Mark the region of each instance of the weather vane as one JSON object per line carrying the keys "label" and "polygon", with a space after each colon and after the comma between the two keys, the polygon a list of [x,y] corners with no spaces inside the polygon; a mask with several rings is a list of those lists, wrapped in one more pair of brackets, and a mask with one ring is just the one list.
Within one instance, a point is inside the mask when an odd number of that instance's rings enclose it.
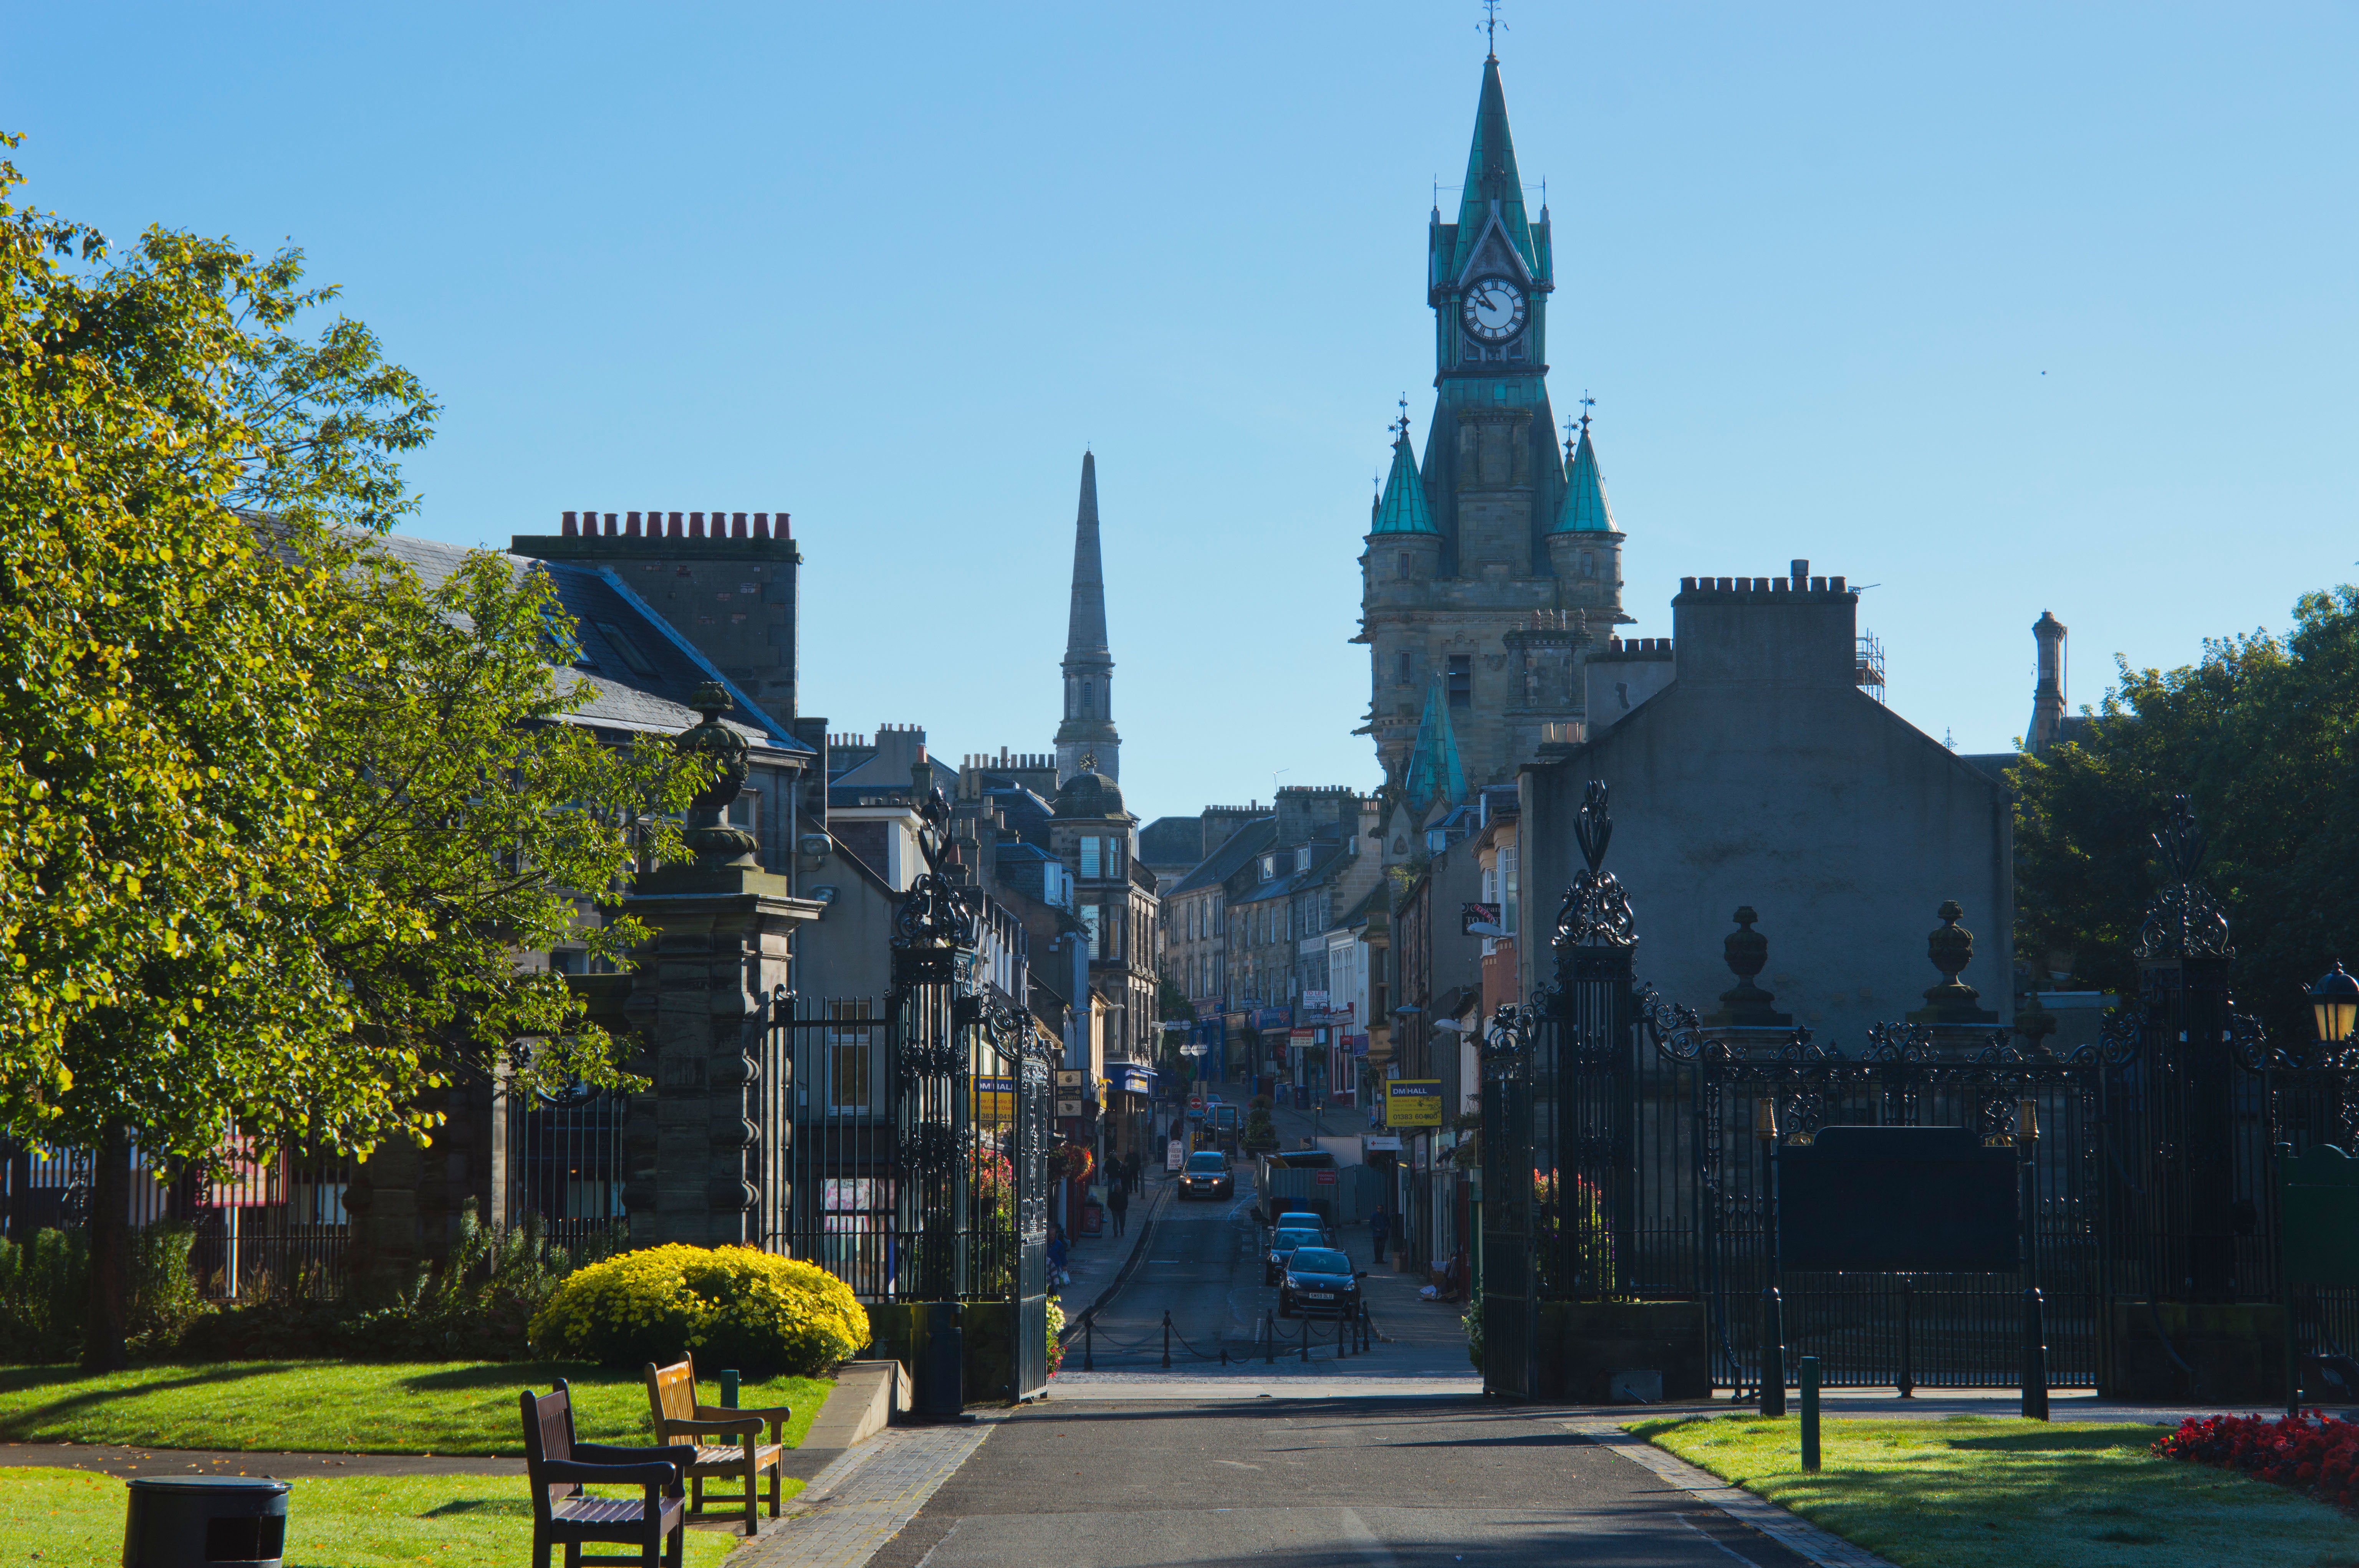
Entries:
{"label": "weather vane", "polygon": [[1580,419],[1581,429],[1585,434],[1592,419],[1588,410],[1594,406],[1595,400],[1588,395],[1585,388],[1583,393],[1578,401],[1584,410]]}
{"label": "weather vane", "polygon": [[1490,57],[1495,60],[1495,32],[1501,25],[1496,15],[1501,0],[1482,0],[1486,16],[1485,21],[1480,25],[1485,32]]}
{"label": "weather vane", "polygon": [[1569,416],[1564,424],[1566,458],[1569,463],[1573,454],[1574,443],[1573,433],[1574,420]]}

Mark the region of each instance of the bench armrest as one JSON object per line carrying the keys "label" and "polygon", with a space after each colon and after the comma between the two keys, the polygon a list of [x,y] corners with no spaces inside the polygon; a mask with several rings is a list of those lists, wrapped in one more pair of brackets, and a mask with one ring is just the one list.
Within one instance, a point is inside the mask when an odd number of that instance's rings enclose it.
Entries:
{"label": "bench armrest", "polygon": [[652,1446],[629,1446],[578,1442],[572,1446],[577,1461],[606,1465],[662,1464],[672,1471],[668,1487],[671,1495],[681,1496],[685,1473],[696,1461],[695,1444],[667,1444]]}
{"label": "bench armrest", "polygon": [[687,1420],[666,1418],[661,1422],[663,1435],[686,1434],[752,1435],[759,1433],[765,1423],[760,1416],[736,1412],[733,1419]]}
{"label": "bench armrest", "polygon": [[639,1486],[651,1488],[677,1485],[679,1469],[672,1463],[601,1464],[554,1460],[542,1462],[532,1473],[535,1484],[567,1484],[620,1486]]}
{"label": "bench armrest", "polygon": [[771,1442],[782,1442],[782,1426],[792,1416],[791,1408],[786,1406],[730,1408],[697,1406],[699,1419],[714,1419],[727,1417],[756,1417],[769,1422]]}

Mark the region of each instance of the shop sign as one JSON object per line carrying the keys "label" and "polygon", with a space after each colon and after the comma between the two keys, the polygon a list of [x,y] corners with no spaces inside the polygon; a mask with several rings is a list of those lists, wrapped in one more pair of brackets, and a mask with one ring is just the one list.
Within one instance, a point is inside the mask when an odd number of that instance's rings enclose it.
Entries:
{"label": "shop sign", "polygon": [[1395,1079],[1386,1082],[1386,1125],[1389,1128],[1438,1128],[1442,1124],[1443,1087],[1440,1080],[1423,1079],[1419,1080]]}

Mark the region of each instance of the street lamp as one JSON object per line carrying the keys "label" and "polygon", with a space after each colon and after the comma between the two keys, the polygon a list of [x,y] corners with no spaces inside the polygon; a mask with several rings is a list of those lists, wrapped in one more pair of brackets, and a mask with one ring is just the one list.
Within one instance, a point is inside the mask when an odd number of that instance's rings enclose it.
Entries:
{"label": "street lamp", "polygon": [[2338,960],[2332,970],[2312,985],[2307,994],[2313,1009],[2315,1026],[2321,1044],[2340,1046],[2351,1043],[2355,1023],[2359,1023],[2359,979],[2347,973]]}
{"label": "street lamp", "polygon": [[1754,1135],[1763,1147],[1768,1184],[1767,1224],[1771,1273],[1763,1296],[1760,1414],[1767,1418],[1781,1418],[1786,1414],[1785,1340],[1782,1298],[1779,1284],[1782,1271],[1779,1193],[1780,1134],[1774,1095],[1763,1097],[1756,1101]]}

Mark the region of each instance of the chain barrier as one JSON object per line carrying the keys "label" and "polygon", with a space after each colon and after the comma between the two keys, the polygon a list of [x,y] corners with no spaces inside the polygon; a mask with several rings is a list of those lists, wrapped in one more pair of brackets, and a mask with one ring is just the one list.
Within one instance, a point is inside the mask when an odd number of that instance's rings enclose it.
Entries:
{"label": "chain barrier", "polygon": [[[1167,1308],[1158,1324],[1144,1336],[1129,1339],[1107,1337],[1106,1347],[1115,1353],[1157,1357],[1162,1369],[1172,1368],[1174,1342],[1184,1357],[1229,1367],[1249,1364],[1253,1348],[1260,1348],[1264,1364],[1273,1365],[1281,1344],[1307,1364],[1314,1348],[1333,1345],[1335,1360],[1372,1352],[1374,1333],[1364,1304],[1353,1313],[1337,1314],[1332,1340],[1316,1333],[1318,1319],[1304,1315],[1299,1336],[1282,1333],[1273,1313],[1266,1312],[1254,1340],[1235,1349],[1217,1340],[1210,1350],[1197,1345],[1178,1328]],[[1082,1371],[1093,1371],[1097,1343],[1095,1312],[1084,1314],[1081,1321],[1083,1341]]]}

